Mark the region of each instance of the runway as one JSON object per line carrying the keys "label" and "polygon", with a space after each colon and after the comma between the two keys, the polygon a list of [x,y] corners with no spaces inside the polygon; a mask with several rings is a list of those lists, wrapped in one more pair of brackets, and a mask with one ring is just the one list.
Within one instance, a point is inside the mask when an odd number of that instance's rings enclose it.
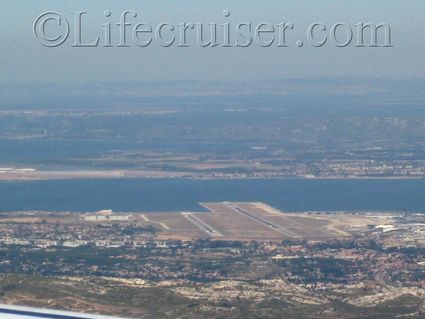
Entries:
{"label": "runway", "polygon": [[218,231],[201,219],[192,213],[182,213],[183,216],[188,220],[207,234],[212,237],[222,237],[223,235]]}
{"label": "runway", "polygon": [[299,235],[294,232],[293,231],[271,222],[261,217],[250,212],[234,203],[224,202],[223,203],[224,205],[233,210],[236,214],[241,214],[270,228],[282,234],[283,235],[289,236],[297,239],[301,238]]}

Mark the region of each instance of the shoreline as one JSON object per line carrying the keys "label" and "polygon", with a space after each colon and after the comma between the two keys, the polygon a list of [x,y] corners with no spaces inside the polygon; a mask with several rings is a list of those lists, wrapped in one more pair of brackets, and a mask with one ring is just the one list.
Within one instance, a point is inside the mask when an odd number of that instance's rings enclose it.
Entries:
{"label": "shoreline", "polygon": [[425,176],[357,176],[359,177],[352,176],[348,177],[340,176],[320,177],[292,176],[219,176],[214,177],[210,176],[205,176],[188,172],[152,171],[130,170],[77,170],[49,171],[37,171],[21,173],[0,173],[0,182],[5,181],[30,181],[65,180],[124,179],[178,179],[201,180],[263,180],[268,179],[285,180],[425,180]]}

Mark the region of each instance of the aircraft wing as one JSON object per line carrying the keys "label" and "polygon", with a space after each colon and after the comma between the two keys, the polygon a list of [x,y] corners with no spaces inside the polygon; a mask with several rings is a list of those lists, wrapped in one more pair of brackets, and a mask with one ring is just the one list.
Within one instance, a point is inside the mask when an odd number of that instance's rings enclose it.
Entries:
{"label": "aircraft wing", "polygon": [[0,318],[3,319],[124,319],[126,318],[90,314],[76,313],[65,311],[35,308],[19,306],[6,305],[0,304]]}

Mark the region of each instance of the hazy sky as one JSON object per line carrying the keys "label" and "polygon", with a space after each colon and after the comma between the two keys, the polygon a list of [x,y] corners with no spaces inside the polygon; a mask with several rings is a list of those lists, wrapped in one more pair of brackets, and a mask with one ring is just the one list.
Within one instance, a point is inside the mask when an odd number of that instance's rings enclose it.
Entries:
{"label": "hazy sky", "polygon": [[[0,83],[18,83],[85,82],[139,80],[145,81],[204,80],[267,80],[281,78],[332,77],[337,76],[349,77],[358,76],[405,78],[410,77],[425,77],[424,57],[425,53],[425,0],[361,0],[353,1],[333,0],[296,0],[292,1],[260,0],[213,1],[199,0],[160,1],[156,0],[148,1],[45,0],[41,1],[15,0],[3,0],[0,15]],[[145,22],[155,26],[163,21],[177,24],[181,22],[231,23],[233,29],[238,22],[269,23],[292,22],[296,28],[288,37],[289,48],[263,48],[256,46],[245,48],[201,48],[197,47],[179,48],[175,46],[166,48],[153,44],[147,48],[134,46],[130,48],[72,48],[73,17],[69,11],[88,11],[83,21],[83,40],[91,42],[97,34],[102,36],[102,24],[112,22],[112,44],[118,44],[118,29],[115,25],[119,20],[119,15],[126,9],[133,10],[140,14],[136,19],[127,19],[132,22]],[[297,40],[305,38],[308,26],[315,22],[322,22],[330,27],[337,22],[344,22],[353,26],[360,22],[388,23],[391,27],[393,48],[338,48],[331,44],[321,48],[315,48],[309,45],[299,48],[295,44]],[[57,11],[69,20],[71,27],[71,36],[60,48],[48,48],[39,44],[33,33],[33,24],[37,16],[47,11]],[[231,12],[229,19],[222,16],[225,9]],[[111,18],[105,18],[104,10],[111,10]]]}

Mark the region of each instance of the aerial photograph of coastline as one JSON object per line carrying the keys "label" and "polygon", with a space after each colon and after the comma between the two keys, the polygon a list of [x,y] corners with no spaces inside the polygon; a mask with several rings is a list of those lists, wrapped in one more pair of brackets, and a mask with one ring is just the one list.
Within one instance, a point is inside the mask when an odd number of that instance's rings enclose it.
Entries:
{"label": "aerial photograph of coastline", "polygon": [[41,1],[3,0],[0,12],[0,319],[408,319],[425,319],[425,35],[425,2],[393,0],[263,1],[159,1],[145,0]]}

